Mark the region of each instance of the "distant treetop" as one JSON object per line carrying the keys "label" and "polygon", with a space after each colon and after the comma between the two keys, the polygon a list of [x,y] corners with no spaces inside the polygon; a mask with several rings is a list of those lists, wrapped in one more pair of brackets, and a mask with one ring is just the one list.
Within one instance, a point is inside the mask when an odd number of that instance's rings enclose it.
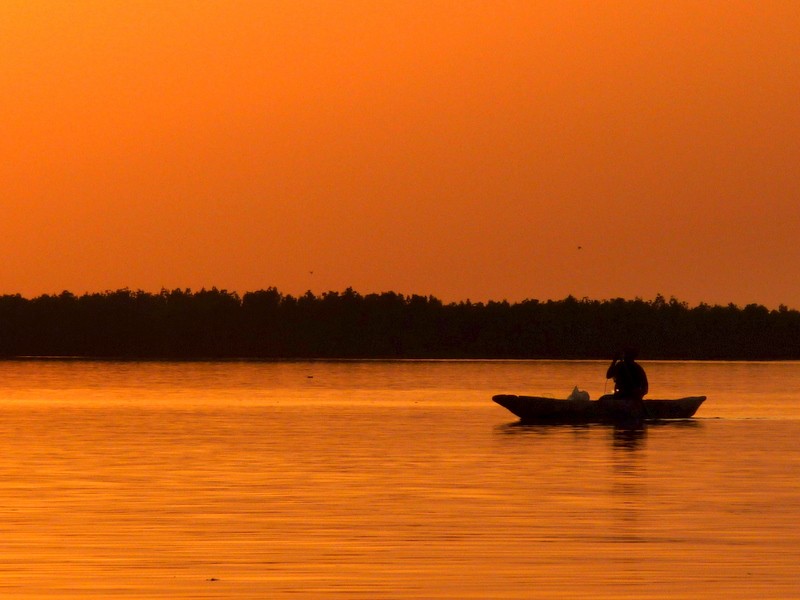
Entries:
{"label": "distant treetop", "polygon": [[0,296],[0,356],[76,356],[122,359],[436,358],[593,359],[608,358],[624,346],[637,346],[642,359],[714,359],[737,360],[800,359],[800,312],[782,305],[775,311],[760,305],[690,305],[675,298],[593,300],[569,296],[561,300],[535,300],[444,303],[433,296],[406,295],[395,292],[361,294],[352,289],[291,296],[271,287],[242,294],[216,289],[163,289],[157,293],[125,289],[76,295],[68,291],[26,299],[18,294]]}

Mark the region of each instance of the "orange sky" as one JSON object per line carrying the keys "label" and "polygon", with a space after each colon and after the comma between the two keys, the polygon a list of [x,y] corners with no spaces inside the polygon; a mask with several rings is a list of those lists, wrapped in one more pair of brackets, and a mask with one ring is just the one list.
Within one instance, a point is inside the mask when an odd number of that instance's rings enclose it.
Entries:
{"label": "orange sky", "polygon": [[4,0],[0,5],[0,176],[2,195],[0,293],[42,293],[214,286],[242,292],[274,285],[286,293],[335,289],[433,294],[445,300],[653,297],[658,293],[688,301],[800,307],[800,6],[797,2],[661,1],[286,0],[218,1],[142,0]]}

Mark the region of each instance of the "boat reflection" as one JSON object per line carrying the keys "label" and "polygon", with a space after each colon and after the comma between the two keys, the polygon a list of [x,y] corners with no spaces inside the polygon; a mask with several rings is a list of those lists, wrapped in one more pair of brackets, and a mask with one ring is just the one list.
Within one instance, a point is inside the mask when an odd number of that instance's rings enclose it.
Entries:
{"label": "boat reflection", "polygon": [[645,424],[635,424],[637,425],[625,426],[615,425],[611,426],[612,432],[612,445],[614,449],[631,450],[637,450],[642,446],[647,434],[647,430]]}
{"label": "boat reflection", "polygon": [[575,434],[602,431],[608,431],[612,447],[624,450],[636,450],[642,447],[649,431],[672,429],[689,429],[696,430],[702,428],[702,422],[694,419],[683,419],[645,422],[640,421],[624,422],[612,424],[551,424],[516,421],[497,426],[494,430],[499,434],[513,436],[523,436],[530,435],[539,437],[557,433],[571,432]]}
{"label": "boat reflection", "polygon": [[[601,543],[615,545],[620,544],[624,545],[645,543],[651,541],[646,528],[642,527],[643,512],[646,508],[647,488],[647,461],[644,449],[648,431],[643,425],[636,427],[613,426],[611,434],[611,455],[609,459],[610,468],[608,481],[609,489],[609,517],[606,530],[597,538]],[[625,568],[624,561],[615,560],[617,568]]]}

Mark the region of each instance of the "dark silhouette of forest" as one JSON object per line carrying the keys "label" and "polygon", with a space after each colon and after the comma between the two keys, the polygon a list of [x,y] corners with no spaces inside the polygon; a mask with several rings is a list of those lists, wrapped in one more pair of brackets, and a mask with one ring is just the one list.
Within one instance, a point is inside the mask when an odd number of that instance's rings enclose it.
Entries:
{"label": "dark silhouette of forest", "polygon": [[446,304],[432,296],[404,295],[392,292],[362,295],[353,290],[298,296],[286,295],[273,288],[240,295],[215,288],[196,291],[177,289],[151,293],[125,289],[77,296],[69,292],[27,299],[19,295],[0,295],[0,356],[7,358],[25,356],[71,356],[128,359],[172,359],[407,358],[606,359],[625,346],[636,346],[643,359],[726,359],[769,360],[800,359],[800,312],[782,306],[774,311],[753,303],[743,307],[700,304],[692,307],[673,298],[591,300],[568,297],[563,300],[473,303],[468,301]]}

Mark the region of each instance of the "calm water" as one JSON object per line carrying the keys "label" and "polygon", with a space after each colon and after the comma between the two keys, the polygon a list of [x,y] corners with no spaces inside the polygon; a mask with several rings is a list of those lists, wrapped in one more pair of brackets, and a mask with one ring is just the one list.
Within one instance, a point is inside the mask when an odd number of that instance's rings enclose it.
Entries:
{"label": "calm water", "polygon": [[576,383],[596,397],[604,393],[605,362],[558,362],[131,363],[32,361],[0,363],[0,598],[450,598],[454,599],[603,598],[800,598],[800,363],[646,363],[653,398],[708,394],[695,419],[626,432],[606,426],[519,426],[512,415],[489,400],[495,392],[566,396]]}

